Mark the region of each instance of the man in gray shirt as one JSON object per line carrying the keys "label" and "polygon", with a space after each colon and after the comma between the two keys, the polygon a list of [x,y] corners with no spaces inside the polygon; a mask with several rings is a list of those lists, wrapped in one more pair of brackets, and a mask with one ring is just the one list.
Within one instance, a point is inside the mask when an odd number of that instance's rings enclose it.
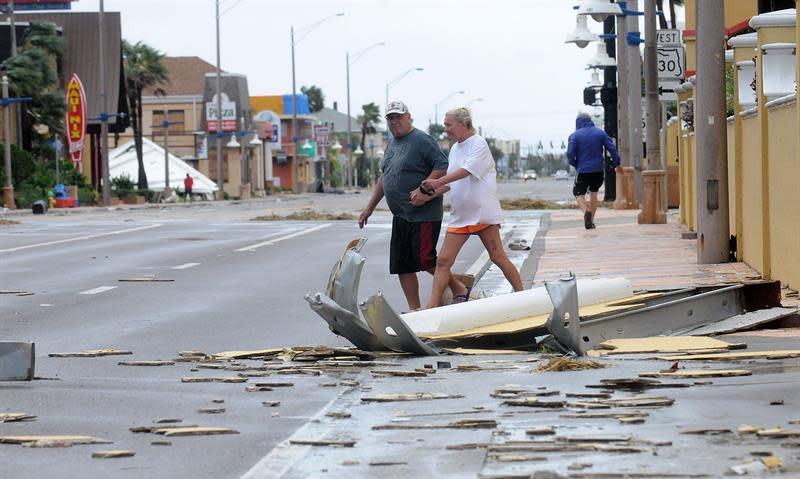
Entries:
{"label": "man in gray shirt", "polygon": [[[424,180],[438,178],[446,174],[448,163],[447,159],[434,140],[427,134],[413,127],[411,117],[407,107],[402,101],[389,102],[386,113],[386,120],[393,137],[387,148],[381,165],[382,175],[378,180],[367,205],[359,216],[359,227],[363,228],[377,205],[384,196],[393,215],[392,233],[390,249],[390,274],[397,274],[410,310],[416,310],[421,307],[417,274],[420,270],[434,274],[437,259],[436,250],[443,214],[443,201],[440,193],[436,195],[424,194],[419,187]],[[449,285],[454,297],[467,297],[468,289],[451,275]]]}

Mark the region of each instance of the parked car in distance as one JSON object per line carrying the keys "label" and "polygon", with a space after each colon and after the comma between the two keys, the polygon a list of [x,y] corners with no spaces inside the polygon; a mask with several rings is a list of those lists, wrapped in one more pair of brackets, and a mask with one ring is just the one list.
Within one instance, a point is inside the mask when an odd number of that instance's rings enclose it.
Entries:
{"label": "parked car in distance", "polygon": [[553,176],[554,180],[567,180],[569,179],[569,175],[567,171],[565,170],[557,170]]}
{"label": "parked car in distance", "polygon": [[538,179],[535,170],[526,170],[524,173],[523,177],[524,181],[531,180],[536,180]]}

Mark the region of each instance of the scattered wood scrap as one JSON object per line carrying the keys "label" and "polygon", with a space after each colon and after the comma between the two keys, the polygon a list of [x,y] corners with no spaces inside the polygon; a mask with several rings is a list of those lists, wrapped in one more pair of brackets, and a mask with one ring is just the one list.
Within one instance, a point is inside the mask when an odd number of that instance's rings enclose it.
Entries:
{"label": "scattered wood scrap", "polygon": [[775,438],[793,438],[800,437],[800,429],[789,430],[781,427],[777,428],[757,430],[756,435],[760,437]]}
{"label": "scattered wood scrap", "polygon": [[276,400],[272,400],[270,401],[262,401],[262,405],[266,407],[276,407],[280,406],[281,402],[281,401]]}
{"label": "scattered wood scrap", "polygon": [[118,458],[131,457],[135,456],[135,452],[131,450],[107,450],[105,451],[96,451],[92,453],[92,458]]}
{"label": "scattered wood scrap", "polygon": [[465,419],[438,424],[391,424],[377,425],[372,427],[373,430],[417,429],[493,429],[497,427],[497,421],[489,419]]}
{"label": "scattered wood scrap", "polygon": [[443,348],[444,352],[456,355],[519,355],[530,354],[529,351],[520,350],[498,349],[486,349],[464,348],[459,347],[457,348]]}
{"label": "scattered wood scrap", "polygon": [[525,431],[526,435],[532,435],[536,436],[541,435],[551,435],[555,434],[555,429],[551,426],[547,426],[543,427],[539,427],[529,428]]}
{"label": "scattered wood scrap", "polygon": [[685,430],[680,431],[680,434],[689,435],[715,435],[732,434],[733,430],[726,428],[698,428]]}
{"label": "scattered wood scrap", "polygon": [[702,360],[721,360],[725,361],[732,360],[755,359],[766,359],[770,360],[781,359],[796,358],[800,357],[800,350],[777,350],[775,351],[760,351],[732,352],[691,355],[692,354],[657,357],[658,360],[673,361]]}
{"label": "scattered wood scrap", "polygon": [[[19,435],[17,436],[0,436],[0,444],[18,444],[55,442],[62,444],[60,447],[67,447],[80,444],[110,444],[111,441],[90,436],[82,435]],[[49,446],[52,447],[59,447],[57,446]]]}
{"label": "scattered wood scrap", "polygon": [[591,356],[599,356],[613,354],[629,354],[690,351],[695,350],[721,350],[730,349],[737,346],[727,342],[712,338],[700,336],[660,336],[658,337],[636,338],[624,338],[608,340],[598,344],[598,349],[586,353]]}
{"label": "scattered wood scrap", "polygon": [[692,386],[690,384],[684,383],[663,383],[655,379],[637,378],[617,378],[613,379],[601,379],[599,384],[592,384],[586,385],[587,388],[614,389],[632,391],[640,391],[646,389],[669,388],[679,388]]}
{"label": "scattered wood scrap", "polygon": [[155,429],[152,433],[168,436],[190,436],[211,435],[234,434],[239,434],[238,431],[230,428],[220,427],[184,427],[180,428],[165,428]]}
{"label": "scattered wood scrap", "polygon": [[152,367],[159,366],[174,365],[176,362],[169,360],[137,360],[133,361],[120,361],[116,364],[124,366],[148,366]]}
{"label": "scattered wood scrap", "polygon": [[503,405],[539,408],[562,408],[566,406],[566,401],[561,400],[543,401],[535,397],[526,397],[526,398],[506,400],[502,402]]}
{"label": "scattered wood scrap", "polygon": [[645,418],[649,416],[649,413],[634,412],[632,413],[604,412],[582,412],[578,413],[568,413],[558,415],[563,418],[584,419],[600,419],[611,418],[619,420],[626,419]]}
{"label": "scattered wood scrap", "polygon": [[581,360],[566,356],[552,358],[545,364],[536,368],[536,371],[541,372],[554,372],[569,371],[604,368],[606,365],[593,361]]}
{"label": "scattered wood scrap", "polygon": [[226,408],[201,408],[196,410],[197,413],[206,414],[221,414],[226,412]]}
{"label": "scattered wood scrap", "polygon": [[150,426],[136,426],[129,428],[129,431],[133,433],[154,433],[158,430],[174,429],[181,428],[194,428],[199,427],[198,425],[188,424],[179,424],[175,425],[169,424],[158,424]]}
{"label": "scattered wood scrap", "polygon": [[5,422],[31,421],[37,417],[26,413],[0,413],[0,423]]}
{"label": "scattered wood scrap", "polygon": [[296,439],[289,439],[290,444],[298,445],[315,446],[345,447],[353,447],[357,441],[353,440],[318,440]]}
{"label": "scattered wood scrap", "polygon": [[348,411],[330,411],[325,414],[326,417],[329,417],[337,419],[341,419],[350,418],[352,414]]}
{"label": "scattered wood scrap", "polygon": [[129,355],[133,354],[132,351],[122,350],[118,350],[111,348],[105,349],[88,350],[79,352],[51,353],[47,355],[50,357],[62,358],[75,357],[95,357],[117,355]]}
{"label": "scattered wood scrap", "polygon": [[724,377],[748,376],[752,374],[752,372],[748,370],[737,369],[735,370],[664,370],[657,372],[650,372],[640,373],[639,376],[648,378],[661,377],[690,378]]}
{"label": "scattered wood scrap", "polygon": [[235,377],[185,377],[181,378],[181,383],[203,383],[207,382],[230,383],[243,383],[248,381],[248,379],[243,377],[233,376]]}
{"label": "scattered wood scrap", "polygon": [[454,399],[463,398],[464,396],[460,394],[436,393],[428,393],[419,392],[415,393],[382,394],[361,397],[361,402],[382,402],[405,401],[435,400],[444,399]]}
{"label": "scattered wood scrap", "polygon": [[273,357],[285,351],[285,348],[271,348],[267,349],[244,351],[227,351],[213,354],[212,357],[220,359],[258,359],[262,358]]}
{"label": "scattered wood scrap", "polygon": [[118,282],[174,282],[174,279],[169,279],[150,277],[132,277],[128,278],[122,278],[118,279]]}
{"label": "scattered wood scrap", "polygon": [[381,377],[381,376],[402,377],[426,377],[430,374],[435,373],[435,370],[430,370],[430,372],[421,371],[417,370],[410,371],[398,370],[371,370],[371,375]]}

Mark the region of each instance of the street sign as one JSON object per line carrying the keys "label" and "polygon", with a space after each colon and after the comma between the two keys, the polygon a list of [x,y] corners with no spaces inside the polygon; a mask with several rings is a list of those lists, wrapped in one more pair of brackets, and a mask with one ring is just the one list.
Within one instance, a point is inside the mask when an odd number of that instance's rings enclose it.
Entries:
{"label": "street sign", "polygon": [[330,147],[330,142],[331,128],[328,126],[316,126],[314,132],[315,130],[315,137],[317,142],[319,146],[324,147]]}
{"label": "street sign", "polygon": [[83,158],[87,123],[86,102],[85,94],[83,86],[77,74],[73,74],[68,83],[66,92],[67,108],[65,115],[65,122],[67,130],[67,139],[70,158],[75,164],[80,164]]}
{"label": "street sign", "polygon": [[680,80],[659,80],[659,101],[677,101],[677,94],[674,89],[680,85]]}
{"label": "street sign", "polygon": [[663,29],[656,31],[656,42],[658,46],[681,46],[681,37],[680,30],[674,29]]}
{"label": "street sign", "polygon": [[658,79],[683,79],[685,74],[685,53],[682,46],[659,46],[657,50],[657,57]]}

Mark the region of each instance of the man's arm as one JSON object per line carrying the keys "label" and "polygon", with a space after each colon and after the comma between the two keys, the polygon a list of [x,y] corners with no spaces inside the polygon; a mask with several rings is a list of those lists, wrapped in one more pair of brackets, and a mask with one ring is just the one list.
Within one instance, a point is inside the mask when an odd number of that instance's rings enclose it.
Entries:
{"label": "man's arm", "polygon": [[621,159],[618,153],[616,146],[610,136],[606,133],[604,141],[604,145],[606,149],[609,153],[614,161],[616,167],[620,167],[621,163]]}
{"label": "man's arm", "polygon": [[436,178],[429,178],[423,181],[422,186],[426,189],[431,190],[435,192],[443,186],[470,176],[470,172],[464,168],[458,168],[458,169],[449,174]]}
{"label": "man's arm", "polygon": [[361,212],[359,216],[359,228],[363,228],[367,223],[369,218],[378,204],[384,196],[384,191],[382,177],[379,177],[376,183],[375,187],[366,207]]}

